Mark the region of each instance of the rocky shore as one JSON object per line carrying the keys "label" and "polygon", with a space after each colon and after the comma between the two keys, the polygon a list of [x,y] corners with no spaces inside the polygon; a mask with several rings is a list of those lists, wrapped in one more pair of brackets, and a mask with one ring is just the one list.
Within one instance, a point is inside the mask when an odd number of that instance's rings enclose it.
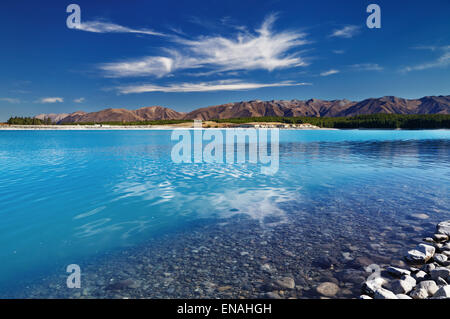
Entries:
{"label": "rocky shore", "polygon": [[[408,269],[413,265],[402,260],[403,252],[422,242],[423,237],[433,234],[438,220],[448,220],[447,210],[435,210],[434,215],[410,214],[400,219],[398,215],[378,214],[369,214],[370,206],[357,205],[354,201],[344,202],[359,209],[345,209],[346,214],[337,213],[342,207],[329,203],[326,210],[316,201],[302,210],[293,204],[284,204],[283,212],[292,212],[284,216],[271,216],[262,223],[241,214],[200,225],[197,221],[195,229],[191,227],[148,240],[136,246],[109,252],[97,257],[78,261],[82,271],[82,289],[67,289],[66,284],[67,275],[64,264],[53,273],[41,277],[33,283],[15,284],[17,290],[0,293],[0,298],[76,298],[139,299],[143,298],[160,299],[201,299],[205,298],[222,299],[268,298],[275,299],[343,299],[358,298],[361,294],[361,287],[367,280],[367,267],[375,264],[386,270],[390,266],[407,270],[412,278],[418,272]],[[393,277],[383,270],[382,275],[386,282],[379,286],[391,291],[395,290],[387,283],[402,277]],[[377,280],[372,286],[373,292],[364,292],[373,299]],[[441,240],[442,247],[449,242]]]}
{"label": "rocky shore", "polygon": [[404,258],[409,267],[401,268],[391,266],[381,269],[376,265],[372,264],[365,269],[373,272],[362,286],[362,294],[359,299],[446,299],[450,297],[450,219],[437,224],[435,234],[430,237],[423,238],[424,243],[417,244],[417,247],[408,251]]}

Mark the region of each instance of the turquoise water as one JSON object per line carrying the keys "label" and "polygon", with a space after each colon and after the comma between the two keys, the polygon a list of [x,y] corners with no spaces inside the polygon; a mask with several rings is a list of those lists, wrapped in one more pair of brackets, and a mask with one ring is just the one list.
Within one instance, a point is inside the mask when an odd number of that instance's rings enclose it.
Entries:
{"label": "turquoise water", "polygon": [[[109,252],[132,249],[154,238],[199,229],[205,224],[213,224],[241,216],[252,222],[251,226],[269,231],[284,224],[294,223],[299,217],[310,216],[299,223],[299,231],[309,223],[327,223],[327,218],[315,220],[322,212],[356,216],[376,228],[395,220],[404,222],[412,212],[429,214],[429,224],[449,217],[450,157],[450,130],[423,131],[357,130],[329,131],[307,131],[281,130],[280,135],[280,162],[278,172],[272,176],[262,174],[259,164],[177,164],[172,162],[170,155],[174,143],[170,138],[171,131],[0,131],[0,292],[38,281],[50,274],[59,272],[64,275],[65,266],[73,263],[77,264]],[[349,238],[352,231],[362,233],[366,229],[348,229]]]}

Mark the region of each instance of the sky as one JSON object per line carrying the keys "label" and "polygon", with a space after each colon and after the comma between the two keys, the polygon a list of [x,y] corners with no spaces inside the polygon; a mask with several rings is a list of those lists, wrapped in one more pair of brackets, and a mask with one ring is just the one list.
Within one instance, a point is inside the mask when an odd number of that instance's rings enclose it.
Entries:
{"label": "sky", "polygon": [[[405,98],[450,94],[450,0],[417,1],[413,0],[365,0],[267,1],[262,0],[154,1],[61,0],[49,1],[18,1],[1,1],[0,8],[0,121],[5,121],[11,116],[32,116],[42,113],[68,113],[80,110],[91,112],[111,107],[134,109],[147,106],[159,105],[186,112],[200,107],[247,100],[336,99],[362,100],[366,98],[393,95]],[[368,17],[367,6],[372,3],[380,5],[381,28],[368,28],[366,21]],[[69,17],[74,11],[66,12],[71,3],[80,7],[80,21]]]}

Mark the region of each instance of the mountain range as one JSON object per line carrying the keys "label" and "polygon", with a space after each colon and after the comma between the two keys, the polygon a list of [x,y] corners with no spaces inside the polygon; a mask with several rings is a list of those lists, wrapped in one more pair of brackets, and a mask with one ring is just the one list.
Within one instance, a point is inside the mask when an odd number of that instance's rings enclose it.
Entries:
{"label": "mountain range", "polygon": [[370,98],[357,102],[344,99],[331,101],[314,99],[306,100],[280,100],[264,101],[256,100],[244,102],[238,102],[200,108],[187,113],[179,112],[172,109],[160,106],[143,107],[136,110],[130,110],[122,108],[110,108],[90,113],[79,111],[73,113],[53,114],[40,114],[34,117],[41,119],[49,118],[56,124],[92,122],[129,122],[138,121],[198,119],[204,120],[270,116],[296,117],[294,116],[331,117],[352,116],[366,114],[450,114],[450,95],[446,96],[428,96],[418,99],[406,99],[393,96],[386,96],[379,98]]}

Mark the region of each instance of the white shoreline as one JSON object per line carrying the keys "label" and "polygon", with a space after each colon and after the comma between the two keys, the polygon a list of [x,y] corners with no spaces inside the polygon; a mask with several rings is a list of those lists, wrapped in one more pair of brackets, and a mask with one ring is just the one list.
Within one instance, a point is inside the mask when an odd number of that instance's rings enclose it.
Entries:
{"label": "white shoreline", "polygon": [[[132,125],[128,126],[103,126],[81,125],[2,125],[0,127],[0,131],[10,131],[19,130],[23,131],[46,130],[80,131],[89,130],[101,130],[105,131],[110,130],[189,130],[200,129],[198,128],[190,127],[172,126],[162,125],[136,126]],[[278,128],[282,130],[339,130],[334,128]],[[247,128],[238,127],[234,128],[210,128],[202,127],[203,130],[209,129],[216,130],[239,129],[249,129]],[[254,128],[257,129],[262,129],[260,128]],[[267,129],[272,129],[270,128],[264,128]]]}

